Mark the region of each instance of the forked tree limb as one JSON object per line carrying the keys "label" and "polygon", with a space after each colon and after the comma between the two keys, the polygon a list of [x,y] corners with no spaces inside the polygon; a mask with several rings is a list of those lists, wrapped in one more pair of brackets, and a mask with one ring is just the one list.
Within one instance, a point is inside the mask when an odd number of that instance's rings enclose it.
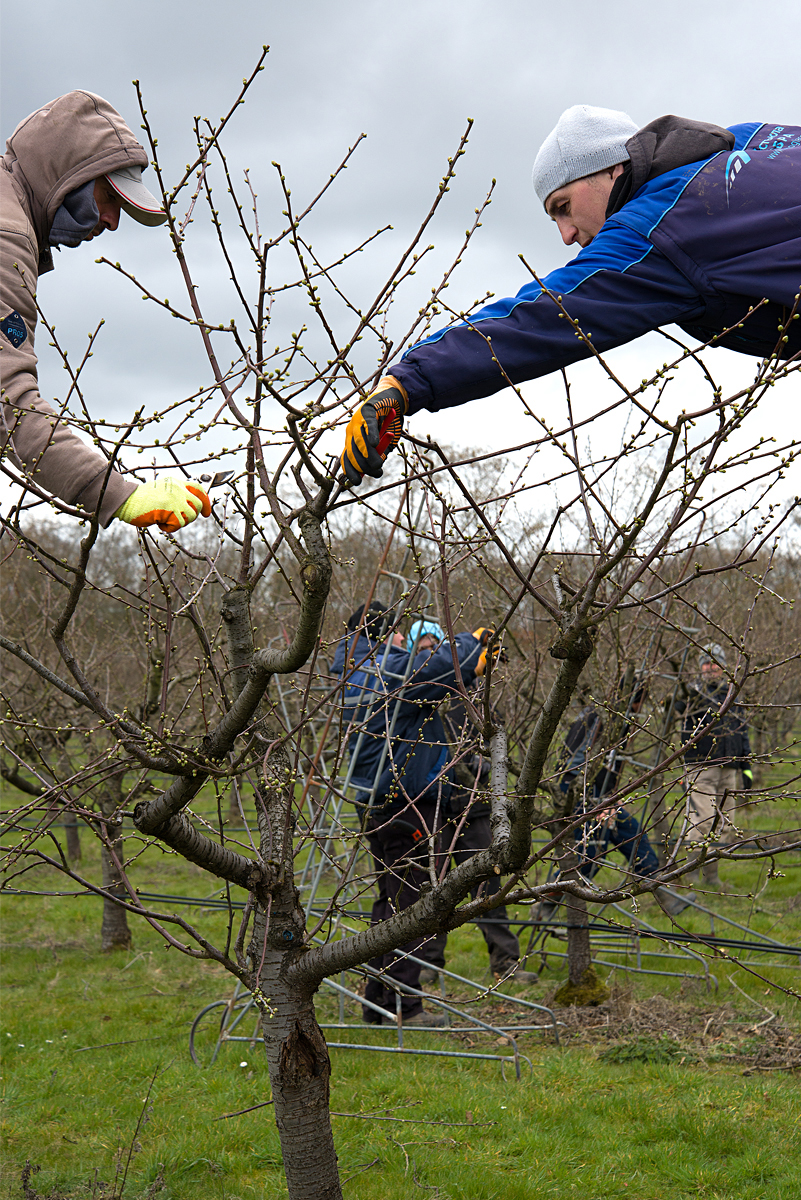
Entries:
{"label": "forked tree limb", "polygon": [[203,751],[210,766],[178,779],[158,798],[136,805],[134,823],[140,832],[158,836],[161,828],[190,802],[212,773],[211,764],[221,761],[233,748],[236,739],[247,727],[256,713],[272,674],[292,674],[304,665],[313,652],[330,586],[331,566],[321,527],[321,517],[308,505],[299,519],[307,551],[300,573],[303,586],[300,611],[294,635],[288,646],[278,649],[263,649],[254,654],[247,672],[247,681],[231,707],[211,734],[204,739]]}

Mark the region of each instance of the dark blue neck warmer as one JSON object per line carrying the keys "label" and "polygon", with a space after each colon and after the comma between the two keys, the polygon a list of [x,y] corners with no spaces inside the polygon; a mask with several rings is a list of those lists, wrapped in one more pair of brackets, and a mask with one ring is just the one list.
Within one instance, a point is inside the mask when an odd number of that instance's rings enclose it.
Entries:
{"label": "dark blue neck warmer", "polygon": [[49,235],[49,245],[54,246],[76,247],[92,232],[99,220],[99,211],[94,199],[94,179],[79,188],[69,193],[56,213]]}

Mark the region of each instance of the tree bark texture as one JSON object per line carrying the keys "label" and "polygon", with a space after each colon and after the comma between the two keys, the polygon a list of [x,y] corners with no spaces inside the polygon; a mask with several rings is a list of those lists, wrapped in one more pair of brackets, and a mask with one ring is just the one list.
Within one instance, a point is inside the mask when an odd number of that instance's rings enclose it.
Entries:
{"label": "tree bark texture", "polygon": [[[107,790],[100,797],[100,808],[104,817],[110,818],[106,826],[109,844],[101,843],[102,885],[111,895],[128,898],[118,865],[123,862],[123,846],[122,825],[114,823],[113,815],[121,804],[121,777],[111,777]],[[128,926],[126,910],[111,899],[104,899],[101,929],[101,950],[106,953],[118,949],[131,949],[132,937]]]}
{"label": "tree bark texture", "polygon": [[567,950],[569,983],[579,987],[592,963],[588,914],[586,900],[569,894],[565,900],[567,924]]}
{"label": "tree bark texture", "polygon": [[78,826],[78,822],[75,813],[67,809],[64,814],[63,822],[66,835],[66,839],[67,855],[70,861],[74,864],[81,860],[81,847]]}
{"label": "tree bark texture", "polygon": [[329,1111],[331,1067],[326,1042],[316,1020],[313,1004],[314,989],[289,982],[285,973],[286,964],[304,952],[294,948],[300,942],[304,919],[291,878],[274,896],[269,914],[261,904],[257,906],[250,956],[258,972],[258,985],[272,1012],[262,1011],[262,1031],[267,1055],[275,1113],[290,1200],[341,1200],[341,1191]]}
{"label": "tree bark texture", "polygon": [[253,655],[253,638],[250,614],[250,590],[239,585],[224,596],[221,606],[221,615],[225,628],[232,689],[234,697],[238,696],[247,682],[249,665]]}
{"label": "tree bark texture", "polygon": [[146,697],[142,715],[144,720],[158,713],[161,707],[164,663],[164,654],[158,649],[154,647],[150,653],[150,671],[148,676]]}
{"label": "tree bark texture", "polygon": [[[244,586],[237,586],[224,595],[221,605],[221,617],[225,628],[231,687],[234,698],[238,697],[247,682],[249,665],[253,656],[254,648],[250,606],[250,590]],[[229,804],[228,821],[230,825],[239,825],[242,819],[238,799],[241,795],[241,777],[238,787],[231,787]]]}

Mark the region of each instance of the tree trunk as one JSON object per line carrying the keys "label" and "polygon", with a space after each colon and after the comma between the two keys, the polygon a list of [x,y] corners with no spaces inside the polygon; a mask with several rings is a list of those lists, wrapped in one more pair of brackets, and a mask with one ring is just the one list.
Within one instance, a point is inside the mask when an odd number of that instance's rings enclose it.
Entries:
{"label": "tree trunk", "polygon": [[65,812],[63,822],[66,834],[66,841],[67,855],[71,863],[78,863],[81,859],[81,849],[78,826],[76,814],[68,809]]}
{"label": "tree trunk", "polygon": [[[564,897],[568,938],[567,947],[568,979],[554,995],[555,1002],[564,1005],[593,1006],[601,1003],[609,997],[609,989],[598,977],[592,962],[587,904],[585,900],[566,893]],[[578,856],[572,848],[561,854],[562,871],[560,878],[566,882],[570,881],[583,882],[578,866]]]}
{"label": "tree trunk", "polygon": [[[253,656],[253,640],[250,610],[250,589],[244,586],[237,586],[224,596],[221,606],[221,615],[226,634],[228,656],[230,668],[230,681],[234,699],[238,696],[247,681],[248,666]],[[239,826],[243,818],[237,799],[237,787],[232,786],[230,791],[228,817],[228,825]],[[238,782],[241,798],[241,776]]]}
{"label": "tree trunk", "polygon": [[153,647],[150,652],[150,669],[147,681],[146,697],[142,713],[142,719],[144,720],[158,713],[161,707],[164,663],[164,656],[157,647]]}
{"label": "tree trunk", "polygon": [[[269,747],[258,789],[254,796],[262,862],[278,867],[280,881],[267,893],[255,895],[255,915],[249,953],[255,997],[262,1013],[261,1022],[269,1069],[276,1120],[290,1200],[341,1200],[342,1196],[330,1119],[330,1062],[326,1042],[315,1017],[313,999],[317,984],[289,984],[285,972],[303,953],[306,922],[293,877],[293,844],[295,775],[286,747],[271,729],[261,728],[265,747]],[[232,691],[237,697],[247,682],[253,647],[249,589],[240,585],[227,593],[220,609],[227,636]]]}
{"label": "tree trunk", "polygon": [[588,969],[592,964],[587,906],[585,900],[569,895],[565,899],[567,922],[567,950],[569,981],[573,986],[580,986]]}
{"label": "tree trunk", "polygon": [[301,943],[304,918],[292,880],[273,896],[270,917],[262,904],[257,907],[250,953],[254,966],[261,966],[258,976],[261,995],[268,998],[269,1011],[262,1005],[262,1029],[268,1062],[275,1112],[290,1200],[341,1200],[342,1195],[330,1119],[330,1062],[326,1042],[314,1015],[313,992],[307,987],[289,986],[283,970],[303,951],[292,947]]}
{"label": "tree trunk", "polygon": [[221,615],[225,628],[230,669],[230,677],[234,699],[238,696],[246,684],[248,675],[248,667],[253,655],[253,638],[250,614],[250,588],[238,586],[225,594],[221,606]]}
{"label": "tree trunk", "polygon": [[[109,780],[108,790],[103,793],[100,799],[100,808],[104,817],[109,818],[106,828],[108,836],[108,844],[101,843],[102,883],[105,890],[119,897],[126,897],[127,893],[117,863],[122,863],[123,849],[122,824],[115,824],[113,815],[121,803],[121,777],[116,776]],[[101,952],[109,952],[119,949],[131,949],[132,937],[128,926],[126,910],[110,899],[104,899],[103,914],[101,929]]]}

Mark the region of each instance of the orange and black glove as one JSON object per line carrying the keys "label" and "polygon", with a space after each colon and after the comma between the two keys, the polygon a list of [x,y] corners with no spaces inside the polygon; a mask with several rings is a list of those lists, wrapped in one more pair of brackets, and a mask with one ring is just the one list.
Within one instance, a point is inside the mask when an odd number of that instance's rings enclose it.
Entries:
{"label": "orange and black glove", "polygon": [[[475,670],[475,675],[480,678],[485,674],[487,665],[487,646],[490,638],[495,632],[491,627],[481,627],[473,631],[473,636],[479,641],[483,648],[478,660]],[[503,663],[508,661],[506,653],[500,643],[494,643],[492,649],[493,666],[499,661]]]}
{"label": "orange and black glove", "polygon": [[390,375],[382,378],[377,387],[352,415],[346,429],[346,445],[341,457],[341,463],[345,477],[351,485],[356,486],[361,482],[365,473],[377,479],[383,475],[383,464],[388,454],[399,442],[403,426],[403,417],[408,407],[408,397],[402,385]]}
{"label": "orange and black glove", "polygon": [[171,476],[164,476],[156,480],[139,486],[116,511],[114,517],[138,528],[144,528],[155,524],[164,532],[173,533],[195,520],[198,515],[208,517],[212,511],[209,498],[199,484],[192,480],[185,481]]}

